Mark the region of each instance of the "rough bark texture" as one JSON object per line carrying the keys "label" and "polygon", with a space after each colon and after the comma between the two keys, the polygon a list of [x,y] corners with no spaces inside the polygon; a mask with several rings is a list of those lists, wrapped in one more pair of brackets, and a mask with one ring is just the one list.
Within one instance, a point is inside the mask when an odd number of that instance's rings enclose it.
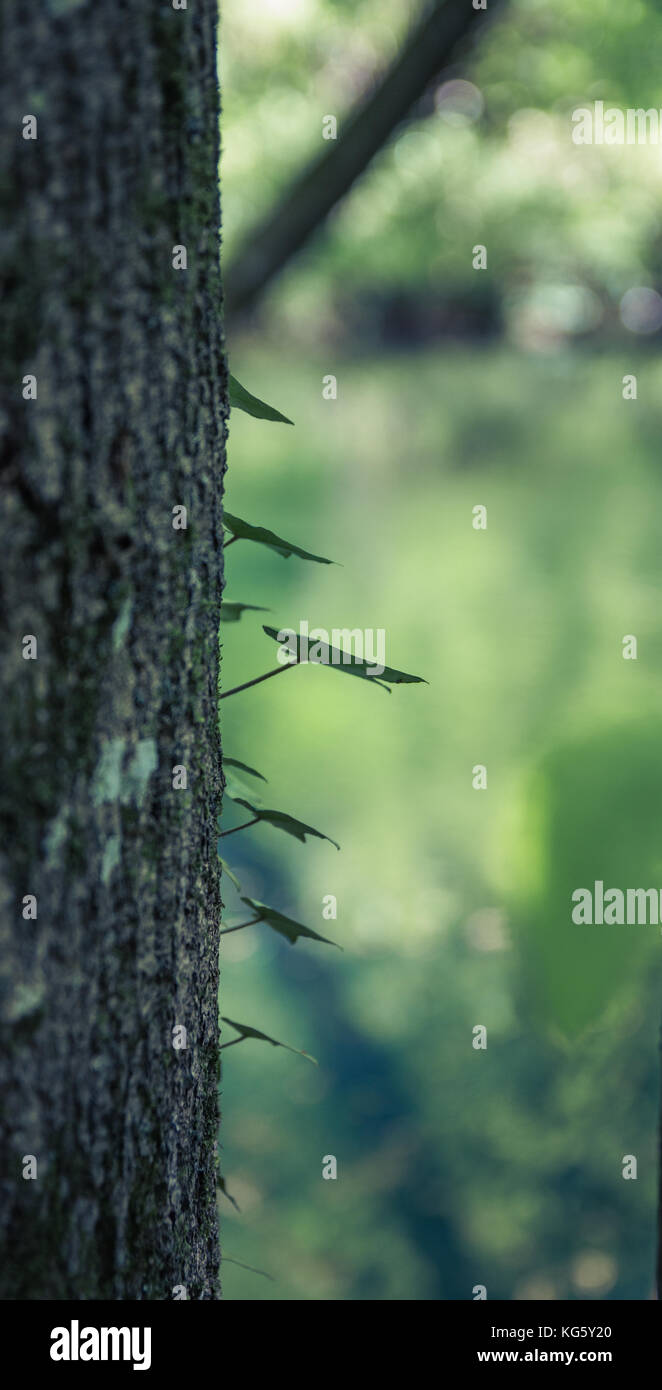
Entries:
{"label": "rough bark texture", "polygon": [[[3,1121],[0,1184],[0,1298],[169,1300],[178,1284],[195,1300],[219,1297],[216,1180],[218,1073],[217,971],[220,899],[215,827],[222,788],[217,714],[218,620],[222,575],[221,518],[226,392],[220,313],[216,37],[217,0],[188,0],[187,10],[174,10],[170,0],[5,0],[2,69],[4,144],[2,157],[0,270],[3,311],[1,373],[2,735],[0,874],[0,987]],[[38,139],[22,138],[24,115],[37,116]],[[173,529],[173,507],[188,507],[188,529]],[[173,269],[173,246],[187,248],[188,270]],[[37,660],[24,660],[22,638],[37,637]],[[23,398],[25,375],[37,376],[37,400]],[[23,1177],[26,1154],[37,1159],[37,1181]],[[174,1026],[187,1028],[187,1048],[173,1048]],[[173,767],[186,768],[187,790],[173,787]],[[37,920],[24,916],[26,894],[37,898]]]}

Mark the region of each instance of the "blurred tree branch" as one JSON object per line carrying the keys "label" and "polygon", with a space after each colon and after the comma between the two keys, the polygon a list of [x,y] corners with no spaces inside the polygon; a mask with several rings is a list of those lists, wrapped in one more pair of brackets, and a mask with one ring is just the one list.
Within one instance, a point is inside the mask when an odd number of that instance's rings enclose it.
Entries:
{"label": "blurred tree branch", "polygon": [[424,13],[390,67],[344,122],[344,132],[295,179],[276,206],[248,234],[244,245],[225,274],[225,311],[230,317],[249,309],[276,275],[320,227],[332,208],[350,189],[432,81],[455,58],[464,41],[483,33],[486,22],[503,0],[489,0],[489,10],[473,9],[472,0],[436,0]]}

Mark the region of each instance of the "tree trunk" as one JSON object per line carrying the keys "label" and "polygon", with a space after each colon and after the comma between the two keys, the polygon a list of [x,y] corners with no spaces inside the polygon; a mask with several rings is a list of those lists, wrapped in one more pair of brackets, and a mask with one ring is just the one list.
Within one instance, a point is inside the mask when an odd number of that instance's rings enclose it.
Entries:
{"label": "tree trunk", "polygon": [[5,144],[2,157],[0,270],[3,308],[0,537],[3,593],[0,890],[0,992],[3,1111],[0,1211],[0,1298],[170,1300],[177,1285],[194,1301],[219,1298],[216,1175],[219,1052],[217,1003],[220,896],[216,822],[222,788],[217,711],[218,621],[222,574],[221,509],[227,398],[220,315],[216,0],[188,0],[188,9],[174,9],[170,0],[5,0],[2,62]]}

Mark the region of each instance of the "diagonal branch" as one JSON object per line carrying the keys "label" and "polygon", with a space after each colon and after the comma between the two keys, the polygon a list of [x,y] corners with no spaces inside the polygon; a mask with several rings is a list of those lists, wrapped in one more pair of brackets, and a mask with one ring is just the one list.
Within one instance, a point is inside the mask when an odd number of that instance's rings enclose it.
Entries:
{"label": "diagonal branch", "polygon": [[225,311],[228,316],[246,311],[323,222],[332,208],[350,189],[435,77],[455,59],[464,40],[481,34],[501,0],[489,0],[489,10],[475,9],[470,0],[435,0],[431,8],[427,4],[422,17],[385,75],[347,118],[343,135],[327,147],[290,186],[277,206],[247,235],[245,243],[225,275]]}

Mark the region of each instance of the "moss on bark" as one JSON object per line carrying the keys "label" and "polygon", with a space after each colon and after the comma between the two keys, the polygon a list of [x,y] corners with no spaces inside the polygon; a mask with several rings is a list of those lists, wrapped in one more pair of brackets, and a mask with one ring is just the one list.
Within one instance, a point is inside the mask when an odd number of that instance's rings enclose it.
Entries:
{"label": "moss on bark", "polygon": [[[145,0],[94,0],[94,4],[29,6],[8,0],[4,13],[4,144],[2,149],[0,279],[6,326],[1,357],[2,599],[4,618],[0,686],[5,721],[0,778],[0,1084],[4,1098],[0,1190],[0,1297],[7,1299],[166,1299],[182,1284],[192,1299],[218,1298],[216,1156],[219,1059],[217,1006],[220,893],[215,824],[223,785],[217,717],[218,617],[222,579],[221,511],[227,395],[221,324],[215,0],[197,0],[183,12]],[[37,114],[38,139],[22,140],[22,116]],[[37,635],[38,660],[23,660],[22,635]],[[188,270],[172,270],[172,247],[187,245]],[[172,529],[172,507],[187,506],[188,530]],[[21,1177],[25,1154],[38,1158],[37,1181]],[[23,399],[22,377],[37,376],[37,400]],[[172,789],[174,765],[187,768],[187,790]],[[187,1049],[172,1049],[174,1025],[187,1027]],[[25,894],[37,897],[37,920],[22,918]]]}

